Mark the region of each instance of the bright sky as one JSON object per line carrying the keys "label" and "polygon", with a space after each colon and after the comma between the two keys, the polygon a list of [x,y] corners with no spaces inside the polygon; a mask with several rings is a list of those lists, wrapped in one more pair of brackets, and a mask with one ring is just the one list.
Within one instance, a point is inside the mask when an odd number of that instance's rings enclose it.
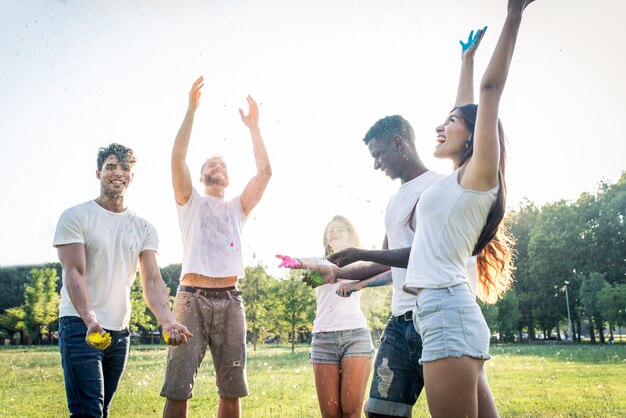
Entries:
{"label": "bright sky", "polygon": [[[408,0],[275,0],[253,1],[223,0],[185,2],[119,1],[0,2],[0,182],[3,186],[0,207],[0,266],[58,261],[51,242],[58,216],[66,208],[98,196],[99,184],[95,177],[97,148],[115,141],[134,148],[139,159],[128,195],[129,207],[155,225],[160,235],[160,265],[181,262],[182,248],[170,179],[169,161],[172,143],[186,109],[188,90],[197,76],[204,75],[205,84],[187,159],[195,181],[204,158],[219,152],[225,156],[232,180],[226,197],[239,194],[255,170],[249,133],[238,117],[249,93],[260,103],[260,125],[275,173],[261,202],[252,213],[244,229],[244,263],[260,261],[274,270],[276,253],[306,256],[322,254],[322,230],[333,215],[342,214],[353,221],[365,247],[379,246],[384,235],[383,215],[388,199],[400,184],[373,170],[373,162],[361,138],[380,117],[400,113],[412,123],[417,137],[417,147],[428,167],[449,173],[451,165],[431,157],[435,142],[434,128],[445,118],[454,101],[460,63],[459,39],[466,39],[470,29],[490,26],[476,57],[476,86],[493,50],[506,12],[506,0],[442,1]],[[626,5],[624,1],[538,0],[526,11],[500,113],[509,140],[508,189],[513,208],[524,196],[537,203],[577,198],[582,191],[594,191],[599,180],[615,181],[626,167],[626,139],[622,130],[626,106],[626,26],[623,21]]]}

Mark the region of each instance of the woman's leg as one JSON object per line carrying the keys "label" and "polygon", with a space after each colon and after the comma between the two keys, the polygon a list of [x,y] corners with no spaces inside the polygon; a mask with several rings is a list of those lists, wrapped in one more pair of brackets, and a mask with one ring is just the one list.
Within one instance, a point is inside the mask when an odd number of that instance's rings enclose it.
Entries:
{"label": "woman's leg", "polygon": [[341,374],[340,376],[340,364],[333,364],[313,363],[313,368],[316,388],[321,414],[323,418],[337,418],[341,417],[340,392],[339,394]]}
{"label": "woman's leg", "polygon": [[433,418],[444,417],[464,417],[473,418],[478,416],[478,381],[485,360],[464,356],[459,358],[450,357],[423,363],[425,386],[430,413]]}
{"label": "woman's leg", "polygon": [[479,377],[477,394],[478,396],[478,416],[481,418],[495,418],[499,417],[497,407],[493,396],[490,389],[489,383],[488,383],[484,367],[482,367],[480,373]]}
{"label": "woman's leg", "polygon": [[372,363],[372,359],[368,357],[361,357],[351,356],[342,358],[341,369],[340,404],[343,418],[360,418],[362,413],[363,404],[366,387],[369,380]]}

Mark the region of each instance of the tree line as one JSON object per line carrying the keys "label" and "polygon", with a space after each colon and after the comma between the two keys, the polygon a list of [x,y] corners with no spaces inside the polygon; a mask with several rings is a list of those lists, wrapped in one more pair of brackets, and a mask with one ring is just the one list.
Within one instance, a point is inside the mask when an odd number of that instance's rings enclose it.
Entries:
{"label": "tree line", "polygon": [[[601,182],[595,193],[584,193],[574,202],[560,201],[538,206],[528,200],[509,212],[506,220],[515,239],[515,285],[498,304],[481,306],[492,331],[501,342],[534,340],[539,337],[560,339],[562,334],[580,343],[583,333],[588,334],[591,342],[606,343],[605,327],[613,338],[613,328],[626,326],[626,171],[616,183]],[[315,312],[315,292],[302,284],[299,271],[291,271],[286,278],[275,278],[260,264],[245,268],[245,277],[240,283],[247,316],[249,342],[256,348],[257,344],[275,342],[309,342]],[[43,265],[0,268],[0,338],[22,344],[53,343],[58,325],[58,311],[61,267],[58,262]],[[391,287],[364,289],[362,297],[362,307],[374,336],[379,335],[390,313]],[[159,338],[158,324],[143,299],[140,280],[135,280],[131,292],[132,313],[130,329],[138,336]],[[173,300],[181,271],[181,264],[172,264],[160,269]]]}

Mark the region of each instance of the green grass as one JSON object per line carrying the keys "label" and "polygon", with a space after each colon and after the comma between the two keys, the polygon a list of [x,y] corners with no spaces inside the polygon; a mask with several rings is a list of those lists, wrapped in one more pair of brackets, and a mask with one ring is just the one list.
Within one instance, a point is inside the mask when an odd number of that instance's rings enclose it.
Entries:
{"label": "green grass", "polygon": [[[502,417],[615,417],[626,416],[626,345],[605,346],[545,344],[541,345],[494,345],[491,350],[493,358],[486,363],[488,377]],[[308,359],[308,347],[299,346],[293,355],[286,346],[259,346],[259,352],[248,351],[248,374],[250,395],[242,401],[243,416],[253,418],[288,417],[318,417],[319,413],[311,369]],[[0,351],[2,370],[0,377],[0,415],[4,417],[61,417],[67,415],[60,356],[56,347],[2,347]],[[160,417],[164,400],[159,395],[164,372],[166,349],[162,346],[132,346],[128,366],[119,388],[111,410],[111,417]],[[208,357],[198,377],[194,398],[189,402],[190,417],[215,417],[217,398],[212,365]],[[428,416],[425,397],[421,396],[413,411],[416,417]]]}

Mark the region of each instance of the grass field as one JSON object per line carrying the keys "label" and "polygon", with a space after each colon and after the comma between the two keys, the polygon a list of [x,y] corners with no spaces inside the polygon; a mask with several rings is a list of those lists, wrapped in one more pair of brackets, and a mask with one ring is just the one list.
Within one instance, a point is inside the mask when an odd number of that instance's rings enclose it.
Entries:
{"label": "grass field", "polygon": [[[487,362],[487,373],[502,417],[626,417],[626,345],[602,346],[580,345],[547,345],[496,345],[491,348],[493,359]],[[300,346],[293,355],[286,346],[259,346],[259,352],[248,351],[248,372],[250,396],[243,400],[243,416],[254,418],[287,417],[318,417],[319,413],[311,369],[308,359],[308,347]],[[3,372],[0,376],[0,417],[68,417],[59,354],[56,347],[2,347],[0,351],[0,364]],[[166,349],[162,346],[132,346],[128,366],[119,388],[111,410],[111,417],[160,417],[164,400],[159,396],[164,370]],[[215,417],[217,397],[212,366],[208,360],[199,374],[194,397],[190,402],[190,417]],[[428,416],[425,399],[422,395],[414,409],[414,417]]]}

